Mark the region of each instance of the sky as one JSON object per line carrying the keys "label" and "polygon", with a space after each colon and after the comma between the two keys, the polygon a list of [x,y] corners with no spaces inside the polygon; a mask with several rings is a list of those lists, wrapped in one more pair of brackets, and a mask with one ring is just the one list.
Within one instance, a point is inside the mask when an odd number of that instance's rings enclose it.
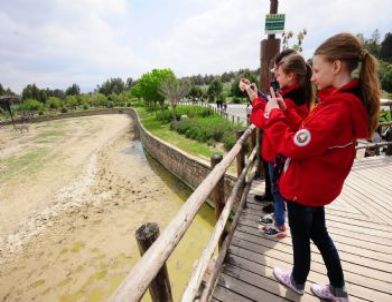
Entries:
{"label": "sky", "polygon": [[[178,77],[202,74],[219,74],[244,68],[257,69],[260,64],[260,41],[266,38],[264,31],[265,15],[269,12],[270,0],[264,0],[0,0],[0,83],[18,93],[27,85],[34,83],[40,88],[65,89],[74,83],[78,84],[83,92],[91,91],[106,80],[113,77],[121,77],[124,81],[129,77],[136,79],[155,68],[171,68]],[[381,32],[381,41],[385,34],[392,31],[392,0],[279,0],[279,13],[286,14],[285,29],[297,32],[305,28],[308,32],[303,43],[304,57],[309,58],[317,46],[330,36],[340,32],[362,33],[369,39],[376,28]]]}

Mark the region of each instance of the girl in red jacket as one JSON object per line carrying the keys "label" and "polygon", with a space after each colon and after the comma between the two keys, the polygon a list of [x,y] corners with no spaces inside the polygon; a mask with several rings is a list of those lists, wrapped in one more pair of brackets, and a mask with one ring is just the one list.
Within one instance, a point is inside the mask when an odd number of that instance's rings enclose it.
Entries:
{"label": "girl in red jacket", "polygon": [[[319,104],[302,123],[299,130],[293,131],[285,114],[279,106],[282,101],[280,97],[270,99],[264,113],[269,117],[266,121],[266,135],[276,146],[279,152],[288,157],[280,181],[281,194],[287,202],[289,222],[292,237],[294,265],[290,273],[274,267],[274,275],[279,281],[299,294],[303,294],[305,284],[310,268],[310,238],[320,251],[326,266],[330,284],[323,286],[315,284],[310,287],[318,297],[332,301],[348,301],[344,278],[339,256],[326,228],[324,206],[332,201],[340,194],[345,180],[352,166],[355,156],[355,143],[358,138],[370,138],[377,126],[379,115],[380,97],[374,57],[365,50],[359,40],[350,34],[343,33],[331,37],[318,47],[313,58],[313,73],[312,80],[318,87]],[[353,78],[353,71],[360,65],[359,80]]]}
{"label": "girl in red jacket", "polygon": [[[278,55],[279,61],[275,62],[274,73],[277,81],[280,87],[280,92],[284,99],[284,112],[291,130],[297,130],[301,122],[308,114],[310,105],[312,101],[311,69],[302,56],[296,53],[290,53],[283,57]],[[274,199],[274,219],[267,217],[262,218],[261,222],[268,225],[263,228],[264,234],[268,236],[282,238],[286,237],[285,226],[285,203],[279,192],[278,180],[283,169],[285,158],[278,153],[276,148],[270,140],[268,136],[264,136],[262,146],[262,158],[267,161],[270,175],[272,192]],[[264,112],[267,101],[261,97],[257,97],[246,81],[241,80],[240,84],[240,88],[247,91],[252,101],[252,107],[251,122],[260,128],[264,128],[266,119]]]}

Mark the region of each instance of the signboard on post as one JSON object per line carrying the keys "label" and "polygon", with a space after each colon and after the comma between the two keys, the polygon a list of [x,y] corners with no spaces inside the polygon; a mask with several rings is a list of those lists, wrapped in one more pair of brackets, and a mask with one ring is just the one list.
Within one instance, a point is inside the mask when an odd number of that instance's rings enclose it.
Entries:
{"label": "signboard on post", "polygon": [[285,18],[285,14],[270,14],[266,15],[265,29],[265,33],[268,34],[275,34],[280,33],[284,31]]}

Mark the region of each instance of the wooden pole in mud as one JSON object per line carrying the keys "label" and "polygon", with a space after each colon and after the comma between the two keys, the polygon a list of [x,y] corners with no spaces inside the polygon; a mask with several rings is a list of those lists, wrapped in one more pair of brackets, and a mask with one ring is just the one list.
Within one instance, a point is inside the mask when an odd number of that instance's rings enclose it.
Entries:
{"label": "wooden pole in mud", "polygon": [[[173,300],[170,282],[166,264],[164,264],[156,276],[150,284],[149,289],[151,297],[153,302],[172,302]],[[141,255],[142,257],[144,254],[155,241],[159,236],[159,226],[155,223],[146,223],[137,229],[135,235]]]}

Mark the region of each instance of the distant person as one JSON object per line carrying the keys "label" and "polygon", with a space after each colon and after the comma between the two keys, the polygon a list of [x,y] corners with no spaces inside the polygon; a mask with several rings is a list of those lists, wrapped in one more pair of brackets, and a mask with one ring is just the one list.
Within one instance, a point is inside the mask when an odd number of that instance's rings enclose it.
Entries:
{"label": "distant person", "polygon": [[[302,121],[308,114],[313,98],[311,79],[312,72],[310,67],[306,62],[302,56],[296,53],[293,53],[282,58],[274,68],[273,71],[280,88],[279,89],[280,93],[283,98],[282,108],[291,130],[294,131],[298,129]],[[282,238],[286,237],[285,214],[285,203],[280,194],[278,182],[284,166],[286,158],[277,152],[276,145],[271,141],[267,134],[263,139],[262,152],[262,156],[268,163],[269,173],[271,180],[271,185],[274,201],[273,205],[274,209],[274,214],[263,217],[260,221],[266,226],[262,227],[263,233],[267,236]],[[267,117],[264,111],[267,101],[263,98],[256,96],[256,93],[249,86],[243,82],[239,85],[248,92],[249,96],[252,100],[252,108],[251,120],[253,124],[260,128],[264,128]]]}
{"label": "distant person", "polygon": [[[281,97],[271,98],[266,106],[265,113],[268,118],[266,125],[266,134],[276,145],[279,152],[288,158],[280,180],[280,190],[287,203],[290,229],[292,238],[294,262],[292,271],[284,271],[276,267],[273,271],[275,277],[283,284],[302,296],[310,268],[311,260],[310,239],[314,242],[321,254],[325,263],[330,284],[326,285],[311,284],[311,289],[317,297],[331,301],[348,301],[343,272],[338,252],[326,228],[324,206],[332,202],[340,193],[354,161],[356,140],[360,138],[370,138],[377,127],[380,107],[380,96],[375,59],[363,46],[359,40],[351,34],[342,33],[329,38],[316,49],[313,59],[313,74],[312,81],[317,85],[319,102],[317,106],[303,122],[298,131],[291,131],[287,118],[279,104],[283,103]],[[354,79],[352,74],[361,62],[359,79]]]}

